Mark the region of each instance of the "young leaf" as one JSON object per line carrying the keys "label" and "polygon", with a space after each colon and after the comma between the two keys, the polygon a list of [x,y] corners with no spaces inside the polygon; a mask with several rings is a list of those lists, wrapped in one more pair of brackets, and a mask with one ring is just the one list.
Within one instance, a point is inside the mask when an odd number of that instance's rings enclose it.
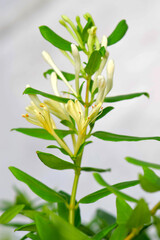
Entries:
{"label": "young leaf", "polygon": [[74,169],[76,169],[76,166],[73,164],[63,160],[57,157],[56,156],[49,153],[46,153],[38,151],[37,150],[37,154],[39,158],[44,164],[50,168],[58,170]]}
{"label": "young leaf", "polygon": [[16,205],[12,207],[5,211],[0,217],[0,224],[5,224],[9,222],[18,214],[19,214],[19,212],[26,206],[24,205]]}
{"label": "young leaf", "polygon": [[126,162],[128,162],[135,165],[143,167],[147,167],[156,169],[160,169],[160,165],[158,164],[147,162],[135,159],[136,158],[129,157],[124,158],[128,161]]}
{"label": "young leaf", "polygon": [[106,227],[96,234],[92,239],[95,240],[100,240],[107,236],[117,225],[116,223],[115,223],[111,225]]}
{"label": "young leaf", "polygon": [[93,52],[92,53],[87,64],[85,68],[85,72],[90,76],[92,76],[98,69],[100,65],[101,61],[101,55],[99,51],[97,50],[96,50]]}
{"label": "young leaf", "polygon": [[108,41],[107,45],[109,46],[114,44],[121,40],[124,36],[126,33],[128,29],[128,24],[127,26],[126,20],[121,20],[118,24],[115,29],[107,39]]}
{"label": "young leaf", "polygon": [[119,225],[123,224],[127,224],[126,223],[131,215],[132,211],[132,209],[129,204],[128,204],[121,198],[117,198],[116,200],[117,216],[117,224]]}
{"label": "young leaf", "polygon": [[93,174],[96,180],[100,185],[105,186],[106,186],[109,191],[113,193],[118,197],[119,197],[128,201],[135,202],[139,201],[138,200],[132,197],[131,197],[128,195],[119,191],[116,187],[112,186],[105,182],[105,180],[97,173],[95,173]]}
{"label": "young leaf", "polygon": [[144,172],[144,175],[139,175],[140,184],[143,189],[148,192],[153,192],[160,191],[160,177],[159,177],[150,169],[146,167],[143,168]]}
{"label": "young leaf", "polygon": [[78,155],[82,153],[85,146],[93,142],[91,141],[87,141],[83,143],[80,147],[77,154]]}
{"label": "young leaf", "polygon": [[43,92],[30,87],[29,87],[25,89],[23,93],[24,94],[37,94],[42,96],[53,100],[59,102],[63,103],[67,103],[70,99],[69,98],[65,98],[57,96]]}
{"label": "young leaf", "polygon": [[[72,74],[67,72],[61,71],[64,76],[65,77],[67,81],[71,81],[75,79],[75,74]],[[55,71],[52,69],[51,69],[47,70],[47,71],[43,73],[44,77],[47,78],[47,75],[51,75],[52,71],[53,72]],[[61,80],[62,79],[58,76],[60,75],[57,75],[57,78]],[[79,77],[81,77],[80,75]]]}
{"label": "young leaf", "polygon": [[101,172],[101,173],[110,171],[112,170],[108,168],[108,169],[95,168],[91,167],[81,167],[81,171],[92,172]]}
{"label": "young leaf", "polygon": [[129,229],[141,227],[145,224],[149,224],[151,220],[151,216],[147,203],[143,200],[145,199],[140,199],[137,205],[134,210],[133,210],[129,219],[127,223],[127,226]]}
{"label": "young leaf", "polygon": [[139,93],[133,93],[125,95],[122,95],[110,97],[106,97],[104,100],[104,102],[116,102],[126,100],[132,99],[143,95],[149,98],[149,94],[146,92],[141,92]]}
{"label": "young leaf", "polygon": [[160,141],[160,137],[159,136],[151,137],[140,137],[132,136],[120,135],[112,133],[102,131],[99,131],[92,133],[92,135],[100,139],[107,141],[112,141],[116,142],[125,141],[136,141],[151,140],[155,140]]}
{"label": "young leaf", "polygon": [[[86,204],[95,202],[102,198],[107,196],[111,194],[112,194],[112,192],[106,188],[102,188],[104,189],[99,190],[88,195],[79,200],[79,204],[80,203]],[[140,181],[134,180],[136,181],[131,181],[123,182],[113,185],[112,186],[119,190],[125,189],[131,187],[135,186],[140,183],[138,182]]]}
{"label": "young leaf", "polygon": [[39,28],[41,33],[43,37],[53,45],[58,48],[62,50],[71,52],[71,42],[68,41],[64,39],[58,35],[52,30],[49,27],[45,26],[40,26]]}
{"label": "young leaf", "polygon": [[14,167],[9,167],[9,168],[12,173],[18,180],[23,182],[28,185],[29,188],[36,194],[43,199],[50,202],[65,202],[65,199],[59,194],[55,191],[50,188],[34,178],[22,171]]}
{"label": "young leaf", "polygon": [[[26,135],[47,140],[55,140],[55,139],[49,132],[44,129],[40,128],[14,128],[10,130],[13,131],[17,131]],[[69,130],[64,130],[56,129],[54,130],[56,133],[61,139],[70,134],[74,133],[73,131]]]}
{"label": "young leaf", "polygon": [[46,147],[49,148],[55,148],[60,150],[63,154],[68,155],[69,155],[64,149],[59,147],[55,145],[50,145]]}
{"label": "young leaf", "polygon": [[35,223],[28,223],[30,224],[26,224],[19,227],[14,230],[15,231],[27,231],[36,232],[37,231]]}
{"label": "young leaf", "polygon": [[82,32],[82,38],[85,44],[86,42],[87,44],[88,36],[88,29],[90,29],[93,25],[94,27],[94,24],[91,18],[89,17],[85,26]]}
{"label": "young leaf", "polygon": [[74,128],[73,123],[67,120],[61,120],[61,124],[62,124],[72,129]]}
{"label": "young leaf", "polygon": [[128,230],[126,226],[124,225],[119,225],[113,232],[111,236],[110,240],[124,240],[128,233]]}
{"label": "young leaf", "polygon": [[101,112],[100,110],[98,117],[97,116],[96,121],[102,118],[112,110],[115,109],[111,106],[104,108]]}

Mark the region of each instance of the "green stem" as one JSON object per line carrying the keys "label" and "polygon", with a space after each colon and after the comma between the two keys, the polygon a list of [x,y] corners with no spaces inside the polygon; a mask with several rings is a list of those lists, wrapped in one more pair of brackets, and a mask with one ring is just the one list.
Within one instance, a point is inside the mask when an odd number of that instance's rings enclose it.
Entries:
{"label": "green stem", "polygon": [[75,221],[75,214],[76,204],[75,206],[76,196],[78,184],[80,173],[80,168],[81,161],[82,155],[78,158],[77,159],[77,165],[80,167],[78,168],[75,170],[75,175],[73,184],[71,197],[70,201],[69,210],[69,223],[73,225],[74,225]]}

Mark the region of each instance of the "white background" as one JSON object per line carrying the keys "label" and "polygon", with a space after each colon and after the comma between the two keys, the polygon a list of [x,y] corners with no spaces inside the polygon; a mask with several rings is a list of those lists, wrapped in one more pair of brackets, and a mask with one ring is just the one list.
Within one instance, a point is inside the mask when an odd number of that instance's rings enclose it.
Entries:
{"label": "white background", "polygon": [[[111,57],[115,62],[115,72],[113,89],[110,94],[110,96],[135,92],[146,91],[151,95],[149,100],[143,96],[139,98],[114,104],[115,108],[106,118],[98,122],[95,130],[102,130],[122,134],[141,136],[160,136],[160,26],[160,1],[138,0],[131,1],[125,0],[117,1],[101,0],[83,1],[64,0],[54,1],[30,0],[26,1],[16,0],[2,0],[0,4],[0,77],[1,81],[0,90],[0,104],[1,110],[0,123],[0,199],[13,199],[14,196],[13,185],[25,190],[30,196],[35,197],[26,186],[15,179],[8,169],[9,166],[15,166],[35,177],[51,187],[64,190],[70,193],[74,174],[70,171],[64,171],[60,172],[49,169],[41,163],[35,154],[36,150],[47,151],[45,147],[51,142],[36,139],[14,132],[10,132],[10,129],[16,127],[33,127],[20,117],[25,111],[25,107],[29,102],[29,98],[21,95],[27,83],[35,88],[52,93],[49,80],[44,79],[43,72],[49,68],[41,56],[41,51],[45,50],[49,51],[59,68],[68,71],[73,71],[73,67],[69,64],[62,54],[49,43],[44,40],[39,32],[38,26],[47,25],[59,34],[71,41],[71,38],[64,28],[58,23],[61,15],[64,14],[74,20],[76,15],[83,16],[84,13],[90,12],[95,20],[98,29],[97,33],[100,40],[104,34],[109,35],[120,20],[126,19],[129,26],[129,29],[124,39],[119,43],[108,48]],[[131,156],[142,160],[160,163],[160,143],[155,141],[149,141],[136,143],[132,142],[128,143],[126,142],[118,143],[106,142],[93,138],[95,144],[87,146],[84,156],[84,166],[90,166],[106,168],[112,168],[112,172],[103,175],[107,182],[111,184],[121,181],[136,179],[141,169],[125,162],[124,157]],[[87,222],[93,214],[96,207],[100,207],[110,212],[115,214],[115,196],[110,196],[90,205],[82,205],[82,219]],[[78,189],[77,199],[100,188],[95,182],[91,174],[82,173]],[[145,195],[151,207],[158,201],[158,194],[144,194],[140,188],[135,187],[126,192],[131,194],[136,194],[137,199]],[[58,151],[53,150],[52,153],[62,156]]]}

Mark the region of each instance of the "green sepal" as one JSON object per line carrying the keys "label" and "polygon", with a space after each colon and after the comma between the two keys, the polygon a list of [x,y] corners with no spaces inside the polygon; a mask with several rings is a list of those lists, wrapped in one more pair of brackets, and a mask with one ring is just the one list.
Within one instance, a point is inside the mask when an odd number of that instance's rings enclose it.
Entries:
{"label": "green sepal", "polygon": [[112,133],[102,131],[98,131],[91,134],[93,135],[93,136],[106,141],[112,141],[116,142],[125,141],[136,141],[151,140],[155,140],[160,141],[160,137],[159,136],[151,137],[138,137],[134,136],[120,135]]}
{"label": "green sepal", "polygon": [[127,221],[127,226],[129,229],[143,227],[143,225],[148,224],[150,223],[151,219],[151,214],[147,204],[144,199],[140,199],[137,204],[137,206],[133,210],[130,217],[129,218],[128,223]]}
{"label": "green sepal", "polygon": [[[71,81],[75,79],[75,74],[72,74],[67,72],[61,71],[64,76],[65,77],[67,81]],[[53,69],[49,69],[43,73],[44,77],[47,78],[47,75],[51,75],[52,71],[53,72],[55,71]],[[60,75],[57,75],[57,78],[61,80],[62,79],[58,76]],[[79,77],[81,77],[80,75]]]}
{"label": "green sepal", "polygon": [[23,182],[28,185],[29,188],[37,195],[41,198],[47,201],[52,202],[65,202],[65,199],[58,193],[47,186],[36,179],[32,177],[26,173],[22,171],[17,168],[13,167],[9,167],[9,169],[12,173],[18,180]]}
{"label": "green sepal", "polygon": [[92,76],[99,68],[101,61],[101,54],[98,50],[94,50],[96,51],[93,51],[86,66],[84,70],[85,70],[86,73],[90,76]]}
{"label": "green sepal", "polygon": [[108,46],[112,45],[116,43],[122,39],[126,33],[128,29],[128,24],[127,26],[126,20],[121,20],[118,24],[114,30],[107,39],[108,40],[107,45]]}
{"label": "green sepal", "polygon": [[69,162],[65,161],[61,159],[56,156],[49,153],[47,153],[38,151],[36,152],[39,158],[44,164],[50,168],[58,170],[75,169],[76,169],[76,166],[73,164]]}
{"label": "green sepal", "polygon": [[18,215],[25,206],[26,205],[16,205],[14,206],[13,206],[6,210],[0,217],[0,224],[6,224],[12,220],[16,215]]}
{"label": "green sepal", "polygon": [[30,87],[29,87],[25,89],[23,93],[24,94],[34,94],[32,95],[37,94],[47,98],[51,99],[55,101],[63,103],[67,103],[70,99],[69,98],[65,98],[57,96],[43,92]]}
{"label": "green sepal", "polygon": [[159,164],[142,161],[131,157],[125,157],[125,160],[128,162],[137,166],[146,167],[157,169],[160,169],[160,165]]}
{"label": "green sepal", "polygon": [[[107,196],[111,194],[112,194],[112,192],[106,188],[102,188],[104,189],[99,190],[88,195],[84,197],[79,200],[79,203],[87,204],[95,202],[102,198]],[[114,187],[119,190],[125,189],[131,187],[135,186],[140,183],[138,182],[140,181],[134,180],[136,181],[131,181],[123,182],[112,185]]]}
{"label": "green sepal", "polygon": [[138,93],[133,93],[125,95],[122,95],[110,97],[106,97],[104,100],[104,102],[116,102],[120,101],[127,100],[142,96],[143,95],[149,98],[149,94],[146,92],[142,92]]}
{"label": "green sepal", "polygon": [[144,172],[144,175],[140,174],[139,175],[140,184],[143,189],[144,190],[148,192],[155,192],[160,191],[160,177],[159,177],[150,169],[146,167],[143,168]]}
{"label": "green sepal", "polygon": [[[14,128],[10,130],[13,131],[13,130],[24,134],[30,136],[43,139],[46,140],[55,140],[55,139],[49,132],[44,129],[40,128]],[[71,130],[64,130],[58,129],[54,129],[54,130],[56,133],[61,139],[70,134],[72,134],[75,132]]]}
{"label": "green sepal", "polygon": [[45,39],[53,45],[58,48],[62,50],[71,52],[71,42],[68,41],[64,39],[58,35],[52,30],[49,27],[45,26],[40,26],[39,29],[41,33],[44,38]]}

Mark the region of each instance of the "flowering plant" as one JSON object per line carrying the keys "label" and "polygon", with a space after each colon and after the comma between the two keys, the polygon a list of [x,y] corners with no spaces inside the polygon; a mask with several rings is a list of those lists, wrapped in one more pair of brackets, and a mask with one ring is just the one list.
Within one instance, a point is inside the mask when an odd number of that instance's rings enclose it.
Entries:
{"label": "flowering plant", "polygon": [[[64,26],[73,38],[75,43],[72,43],[62,38],[47,26],[41,26],[40,31],[43,37],[54,46],[59,49],[75,68],[74,74],[61,71],[56,65],[50,55],[45,50],[42,53],[43,58],[51,68],[44,73],[44,77],[49,76],[54,94],[49,94],[32,88],[28,85],[24,92],[30,97],[31,101],[30,105],[26,109],[27,113],[22,115],[30,123],[38,126],[38,128],[20,128],[12,129],[24,134],[42,139],[55,141],[58,145],[49,145],[48,148],[53,149],[59,149],[64,155],[69,157],[70,161],[64,160],[52,154],[43,152],[37,151],[37,155],[42,162],[51,169],[62,170],[71,169],[74,173],[74,179],[71,194],[61,191],[56,191],[43,184],[43,183],[15,167],[8,167],[15,177],[26,184],[37,195],[46,202],[36,207],[22,192],[18,191],[15,203],[10,206],[3,207],[7,210],[0,216],[0,224],[8,224],[18,213],[31,219],[31,223],[17,225],[12,222],[12,226],[17,227],[15,231],[29,231],[22,239],[49,240],[53,239],[68,240],[87,240],[91,239],[95,240],[108,239],[113,240],[146,239],[150,239],[147,232],[150,227],[154,225],[157,230],[157,234],[160,238],[160,218],[156,215],[157,211],[160,207],[160,201],[151,210],[146,200],[133,197],[122,192],[121,190],[135,186],[139,184],[143,190],[150,193],[160,191],[160,177],[151,169],[160,169],[160,165],[143,161],[128,157],[126,159],[129,163],[134,164],[143,168],[145,174],[140,174],[137,180],[122,182],[112,185],[106,182],[100,174],[111,170],[107,169],[88,167],[82,167],[82,157],[86,145],[91,144],[90,138],[95,137],[105,141],[131,141],[154,140],[160,141],[160,137],[140,137],[121,135],[103,131],[99,131],[93,132],[95,124],[103,117],[113,110],[112,106],[101,107],[103,104],[112,103],[124,100],[132,99],[144,95],[149,98],[148,93],[142,92],[110,97],[106,96],[112,90],[114,71],[115,65],[113,60],[109,59],[109,54],[108,50],[109,46],[114,44],[121,40],[127,31],[128,27],[125,20],[120,21],[113,32],[107,38],[104,34],[101,41],[98,38],[96,32],[97,28],[91,15],[87,13],[84,16],[87,24],[83,27],[80,20],[80,17],[76,17],[76,26],[67,16],[63,16],[59,23]],[[102,210],[97,210],[95,218],[88,224],[84,224],[81,219],[80,210],[80,204],[90,204],[113,193],[116,197],[117,218]],[[103,188],[95,192],[91,193],[77,201],[76,198],[77,188],[81,171],[92,172],[95,179]],[[58,88],[58,81],[62,81],[68,90],[62,92],[68,94],[65,98]],[[65,129],[58,128],[55,123],[55,117],[59,119],[61,125],[65,126]],[[69,146],[64,138],[70,134],[72,141],[72,146]],[[83,63],[81,59],[82,54],[86,56],[87,62]],[[133,202],[135,205],[133,209],[128,202]],[[46,97],[43,102],[38,96]],[[72,80],[75,84],[75,89],[71,84]],[[106,69],[106,73],[102,75],[103,69]]]}

